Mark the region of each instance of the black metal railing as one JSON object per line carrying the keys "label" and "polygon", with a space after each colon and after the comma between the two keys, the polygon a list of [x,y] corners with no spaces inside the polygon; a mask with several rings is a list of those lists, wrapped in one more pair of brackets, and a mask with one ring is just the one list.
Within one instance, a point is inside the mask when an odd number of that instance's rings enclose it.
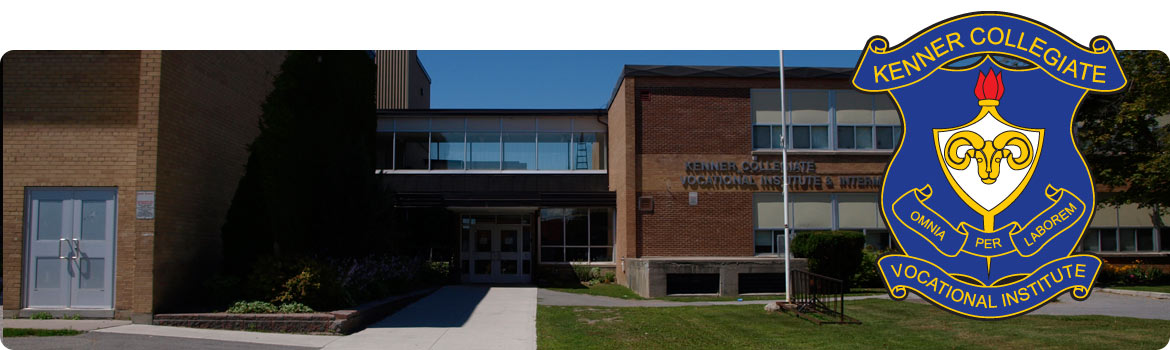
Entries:
{"label": "black metal railing", "polygon": [[820,324],[825,323],[860,323],[859,321],[845,315],[844,284],[842,280],[801,270],[791,270],[792,278],[791,303],[798,316]]}

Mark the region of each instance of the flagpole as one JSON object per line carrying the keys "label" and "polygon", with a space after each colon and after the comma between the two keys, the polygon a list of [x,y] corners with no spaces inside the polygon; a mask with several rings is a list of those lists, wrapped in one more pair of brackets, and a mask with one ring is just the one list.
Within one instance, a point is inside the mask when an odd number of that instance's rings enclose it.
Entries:
{"label": "flagpole", "polygon": [[789,233],[788,201],[787,150],[788,146],[787,139],[787,114],[785,108],[784,56],[783,55],[783,50],[779,50],[779,57],[780,85],[780,108],[782,119],[782,161],[783,195],[784,245],[785,285],[785,303],[791,303],[791,276],[789,246],[790,246]]}

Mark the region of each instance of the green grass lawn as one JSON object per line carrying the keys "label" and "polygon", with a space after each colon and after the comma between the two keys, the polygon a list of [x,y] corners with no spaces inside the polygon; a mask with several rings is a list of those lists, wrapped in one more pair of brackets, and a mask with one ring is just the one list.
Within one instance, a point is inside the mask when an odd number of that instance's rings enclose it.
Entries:
{"label": "green grass lawn", "polygon": [[539,306],[537,318],[538,345],[542,349],[716,349],[927,348],[1020,349],[1058,348],[1127,349],[1156,349],[1165,346],[1170,335],[1170,321],[1100,316],[1062,316],[1028,315],[1000,321],[982,321],[963,318],[928,305],[874,299],[847,302],[845,313],[862,321],[861,325],[816,325],[789,314],[765,312],[761,305],[730,305],[658,308],[624,308]]}
{"label": "green grass lawn", "polygon": [[[582,285],[570,287],[548,287],[547,289],[564,292],[610,297],[634,300],[646,300],[647,298],[641,297],[625,286],[610,283],[612,284]],[[712,301],[735,301],[740,298],[746,301],[751,300],[778,300],[783,299],[783,294],[778,295],[757,295],[733,297],[729,296],[668,296],[654,299],[659,300],[689,302]],[[856,288],[845,295],[862,295],[885,294],[886,290],[877,288]]]}
{"label": "green grass lawn", "polygon": [[70,329],[38,329],[16,328],[3,328],[3,337],[13,337],[36,336],[68,336],[77,335],[84,332]]}
{"label": "green grass lawn", "polygon": [[1161,285],[1159,286],[1110,286],[1105,288],[1119,289],[1139,291],[1157,292],[1166,293],[1170,293],[1170,285]]}

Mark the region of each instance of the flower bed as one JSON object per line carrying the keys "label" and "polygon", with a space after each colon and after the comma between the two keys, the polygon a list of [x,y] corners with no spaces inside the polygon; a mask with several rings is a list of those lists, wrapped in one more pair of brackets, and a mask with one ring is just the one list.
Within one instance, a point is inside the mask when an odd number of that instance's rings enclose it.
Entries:
{"label": "flower bed", "polygon": [[363,304],[356,307],[328,312],[300,313],[196,313],[158,314],[154,316],[153,324],[157,325],[234,330],[260,331],[290,333],[322,333],[347,334],[355,332],[430,294],[438,288],[427,288]]}

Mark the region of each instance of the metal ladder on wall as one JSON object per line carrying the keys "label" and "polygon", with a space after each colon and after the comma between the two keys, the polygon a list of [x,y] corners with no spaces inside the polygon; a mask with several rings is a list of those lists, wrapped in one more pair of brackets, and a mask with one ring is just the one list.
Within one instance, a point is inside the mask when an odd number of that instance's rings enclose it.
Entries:
{"label": "metal ladder on wall", "polygon": [[576,142],[576,164],[575,169],[589,169],[589,144],[585,142]]}

